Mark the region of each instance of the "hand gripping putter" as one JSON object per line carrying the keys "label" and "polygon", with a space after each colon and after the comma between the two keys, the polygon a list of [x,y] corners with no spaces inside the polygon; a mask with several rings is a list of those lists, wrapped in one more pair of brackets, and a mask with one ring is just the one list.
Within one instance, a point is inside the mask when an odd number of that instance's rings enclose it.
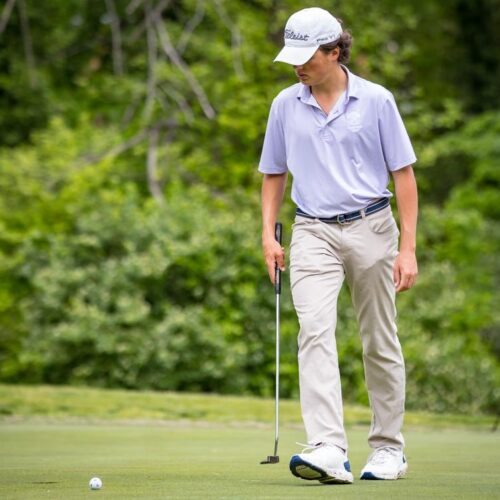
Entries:
{"label": "hand gripping putter", "polygon": [[[276,362],[275,401],[275,434],[274,455],[268,456],[267,459],[260,462],[262,464],[274,464],[279,463],[279,456],[277,455],[279,434],[278,436],[279,408],[279,375],[280,343],[280,305],[281,283],[281,271],[276,262],[275,267],[275,284],[274,284],[276,300]],[[282,245],[282,224],[278,222],[275,225],[275,237],[279,244]]]}

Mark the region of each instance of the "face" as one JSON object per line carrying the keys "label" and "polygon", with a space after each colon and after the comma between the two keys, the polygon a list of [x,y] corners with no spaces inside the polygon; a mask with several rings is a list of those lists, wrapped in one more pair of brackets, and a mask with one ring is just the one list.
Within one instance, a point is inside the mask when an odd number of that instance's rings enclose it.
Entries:
{"label": "face", "polygon": [[300,81],[306,85],[314,86],[322,83],[328,79],[331,75],[332,69],[336,66],[340,49],[337,48],[328,53],[324,53],[323,51],[318,49],[311,58],[305,64],[298,66],[293,66],[296,74]]}

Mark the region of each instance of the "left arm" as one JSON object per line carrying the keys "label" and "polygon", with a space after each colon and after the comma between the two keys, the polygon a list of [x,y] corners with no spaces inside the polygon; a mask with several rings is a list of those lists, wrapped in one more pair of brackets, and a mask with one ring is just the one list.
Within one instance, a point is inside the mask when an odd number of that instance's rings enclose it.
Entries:
{"label": "left arm", "polygon": [[393,273],[396,292],[404,291],[409,289],[415,284],[418,273],[416,254],[416,232],[418,208],[418,198],[416,182],[412,166],[411,165],[393,172],[392,174],[394,181],[396,199],[400,221],[400,244],[399,253],[395,261]]}

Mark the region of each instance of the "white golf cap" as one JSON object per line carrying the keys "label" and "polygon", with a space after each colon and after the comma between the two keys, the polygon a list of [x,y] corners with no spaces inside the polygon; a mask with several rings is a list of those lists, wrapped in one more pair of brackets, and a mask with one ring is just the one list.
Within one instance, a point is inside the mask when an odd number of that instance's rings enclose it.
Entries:
{"label": "white golf cap", "polygon": [[293,65],[301,65],[306,63],[313,55],[320,45],[328,44],[339,39],[342,33],[342,27],[336,18],[326,10],[316,7],[301,10],[291,15],[287,22],[284,33],[284,41],[285,45],[278,55],[274,60],[276,62],[284,62]]}

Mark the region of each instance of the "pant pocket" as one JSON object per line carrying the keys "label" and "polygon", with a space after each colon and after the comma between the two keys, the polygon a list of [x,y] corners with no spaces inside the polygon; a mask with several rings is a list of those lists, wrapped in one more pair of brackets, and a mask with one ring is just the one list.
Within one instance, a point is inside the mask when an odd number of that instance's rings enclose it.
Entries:
{"label": "pant pocket", "polygon": [[399,231],[391,210],[390,207],[388,207],[374,214],[366,216],[365,221],[369,228],[372,233],[379,234],[388,234],[392,232],[397,232],[399,235]]}

